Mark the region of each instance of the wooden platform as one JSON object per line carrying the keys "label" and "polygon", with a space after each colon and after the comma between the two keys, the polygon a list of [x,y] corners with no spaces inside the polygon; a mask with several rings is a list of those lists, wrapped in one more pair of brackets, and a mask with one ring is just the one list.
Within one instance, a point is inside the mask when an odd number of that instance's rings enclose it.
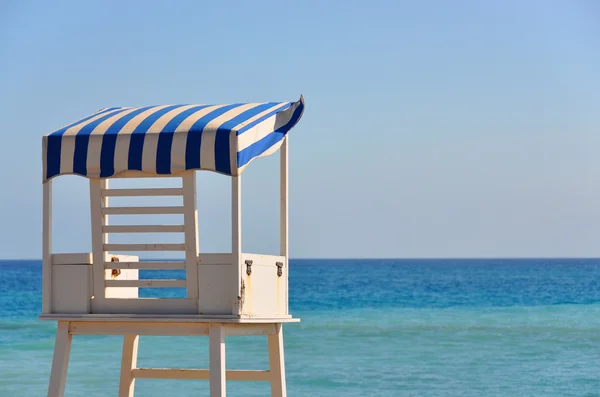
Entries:
{"label": "wooden platform", "polygon": [[277,323],[293,323],[300,322],[299,318],[286,317],[270,318],[244,318],[229,316],[184,315],[130,314],[43,314],[38,317],[39,320],[48,321],[91,322],[137,322],[160,323],[212,323],[235,324],[254,324]]}
{"label": "wooden platform", "polygon": [[[299,319],[279,319],[275,321],[267,319],[230,319],[212,319],[196,316],[142,316],[74,315],[69,317],[54,315],[41,315],[40,320],[58,320],[56,338],[48,397],[63,397],[66,383],[66,378],[72,339],[73,335],[123,335],[123,346],[119,392],[119,397],[134,397],[135,378],[198,380],[210,380],[210,397],[226,397],[226,380],[245,381],[270,381],[272,397],[286,397],[285,365],[284,360],[282,322],[298,322]],[[209,369],[153,368],[137,368],[139,336],[207,336],[209,340]],[[269,361],[270,365],[268,370],[226,370],[225,359],[225,337],[250,335],[266,335],[268,340]]]}

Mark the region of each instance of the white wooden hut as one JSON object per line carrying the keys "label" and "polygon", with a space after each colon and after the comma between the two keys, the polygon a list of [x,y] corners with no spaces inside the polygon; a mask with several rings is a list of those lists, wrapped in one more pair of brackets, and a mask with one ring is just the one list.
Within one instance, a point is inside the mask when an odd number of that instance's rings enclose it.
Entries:
{"label": "white wooden hut", "polygon": [[[226,396],[226,380],[259,380],[271,382],[272,396],[286,396],[282,323],[297,321],[288,312],[288,158],[287,132],[303,117],[304,99],[295,102],[281,102],[217,105],[171,105],[134,108],[107,108],[43,137],[43,307],[40,319],[58,321],[56,339],[48,396],[63,396],[72,334],[124,335],[119,397],[133,396],[135,378],[192,379],[210,379],[210,397]],[[253,159],[272,154],[278,150],[280,155],[280,252],[276,255],[260,255],[241,252],[241,174]],[[80,175],[89,179],[92,253],[53,253],[52,246],[52,183],[54,178],[69,174]],[[199,253],[196,184],[196,170],[212,171],[231,176],[232,245],[230,253]],[[209,337],[209,369],[165,369],[136,367],[138,339],[140,335],[161,336],[196,335]],[[268,335],[270,370],[225,370],[225,337],[230,335]],[[179,187],[127,188],[109,188],[109,180],[120,177],[127,184],[133,178],[176,178]],[[136,234],[163,236],[177,232],[182,238],[180,243],[123,244],[111,242],[111,235]],[[159,196],[176,196],[182,199],[182,206],[110,206],[110,198],[155,198]],[[109,218],[136,215],[150,218],[160,214],[178,214],[182,221],[176,225],[142,222],[135,224],[109,223]],[[140,279],[140,269],[185,269],[185,279],[149,280]],[[138,295],[139,288],[165,288],[180,288],[186,291],[183,298],[143,298]],[[141,261],[130,253],[139,252],[155,257],[161,251],[172,253],[180,250],[184,259],[175,261]]]}

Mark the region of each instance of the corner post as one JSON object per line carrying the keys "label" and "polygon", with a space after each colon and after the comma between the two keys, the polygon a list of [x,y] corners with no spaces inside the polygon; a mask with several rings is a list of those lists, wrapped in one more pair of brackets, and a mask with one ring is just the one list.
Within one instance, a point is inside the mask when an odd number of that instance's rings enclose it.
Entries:
{"label": "corner post", "polygon": [[241,205],[241,176],[233,176],[231,180],[231,201],[232,209],[231,213],[232,219],[232,264],[234,267],[234,274],[237,281],[232,284],[236,286],[235,296],[236,298],[233,309],[233,314],[238,316],[242,314],[242,305],[244,297],[242,295],[242,258],[242,235],[241,224],[242,220]]}
{"label": "corner post", "polygon": [[91,302],[92,312],[94,311],[93,307],[102,306],[105,300],[105,263],[107,260],[107,256],[104,250],[104,246],[108,241],[107,239],[108,235],[103,231],[103,227],[108,224],[108,216],[103,213],[102,208],[108,206],[108,197],[104,197],[102,192],[109,187],[107,179],[90,179],[90,207],[91,221],[92,243],[92,260],[93,298]]}
{"label": "corner post", "polygon": [[197,307],[199,298],[198,262],[199,243],[198,238],[198,217],[196,199],[196,176],[195,171],[191,170],[186,172],[182,177],[183,195],[185,235],[185,243],[186,249],[185,253],[186,259],[186,291],[187,299],[191,299],[195,301]]}
{"label": "corner post", "polygon": [[289,162],[288,157],[288,138],[284,137],[280,150],[280,256],[285,257],[285,269],[284,273],[285,281],[285,315],[289,314],[288,303],[288,285],[289,263],[289,240],[288,236],[289,224],[289,218],[288,205],[289,201],[288,192],[288,166]]}
{"label": "corner post", "polygon": [[126,334],[124,337],[122,354],[121,371],[119,389],[119,397],[134,397],[135,378],[132,375],[132,370],[136,369],[137,363],[139,336],[134,334]]}
{"label": "corner post", "polygon": [[63,397],[64,395],[70,352],[72,336],[69,332],[69,321],[59,321],[57,327],[53,358],[48,393],[48,397]]}
{"label": "corner post", "polygon": [[43,185],[43,199],[42,222],[43,226],[42,259],[42,314],[51,314],[51,288],[52,266],[52,180],[48,180]]}

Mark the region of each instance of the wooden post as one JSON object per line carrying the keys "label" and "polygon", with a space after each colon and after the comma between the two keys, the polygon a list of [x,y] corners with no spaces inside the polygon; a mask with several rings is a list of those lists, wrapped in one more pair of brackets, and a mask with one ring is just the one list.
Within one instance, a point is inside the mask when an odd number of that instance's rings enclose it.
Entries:
{"label": "wooden post", "polygon": [[285,136],[280,149],[280,255],[285,257],[284,283],[285,287],[285,314],[289,314],[288,305],[288,285],[289,263],[289,243],[288,232],[289,228],[288,193],[288,166],[289,162],[288,157],[288,138]]}
{"label": "wooden post", "polygon": [[199,250],[198,237],[198,222],[196,198],[196,180],[195,171],[187,171],[182,178],[185,234],[185,243],[186,249],[185,253],[186,271],[186,288],[187,298],[195,301],[197,307],[199,294],[198,291],[198,254]]}
{"label": "wooden post", "polygon": [[135,378],[133,377],[132,372],[136,367],[137,363],[139,336],[128,334],[124,336],[121,369],[119,392],[119,397],[133,397],[134,395]]}
{"label": "wooden post", "polygon": [[284,357],[284,348],[283,341],[282,324],[280,323],[276,325],[276,334],[268,334],[268,345],[270,366],[271,386],[271,397],[287,397],[286,386],[285,368]]}
{"label": "wooden post", "polygon": [[107,259],[107,255],[104,251],[104,246],[107,242],[107,234],[103,233],[103,226],[108,225],[107,216],[102,213],[102,207],[108,206],[108,197],[102,197],[102,190],[108,188],[108,183],[106,179],[90,179],[90,205],[91,221],[92,243],[92,262],[93,288],[92,313],[94,305],[101,306],[105,298],[105,277],[104,264]]}
{"label": "wooden post", "polygon": [[209,328],[209,369],[210,397],[226,397],[226,366],[225,343],[225,338],[224,327],[220,324],[211,324]]}
{"label": "wooden post", "polygon": [[55,344],[48,393],[48,397],[63,397],[65,388],[70,351],[72,336],[69,332],[69,321],[58,321]]}
{"label": "wooden post", "polygon": [[48,180],[43,185],[43,211],[42,209],[43,224],[42,265],[42,314],[51,314],[51,293],[52,261],[52,181]]}
{"label": "wooden post", "polygon": [[232,177],[231,194],[231,199],[232,209],[231,213],[232,219],[232,258],[234,269],[234,274],[236,279],[232,284],[236,286],[235,297],[240,297],[234,301],[233,313],[239,315],[242,313],[243,296],[241,296],[241,282],[243,273],[241,260],[242,246],[241,215],[241,176]]}

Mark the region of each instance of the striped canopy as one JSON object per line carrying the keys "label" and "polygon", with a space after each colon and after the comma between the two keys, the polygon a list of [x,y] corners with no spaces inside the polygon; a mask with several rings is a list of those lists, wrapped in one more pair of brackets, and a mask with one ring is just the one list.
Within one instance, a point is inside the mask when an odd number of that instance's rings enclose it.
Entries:
{"label": "striped canopy", "polygon": [[232,176],[240,175],[247,165],[255,158],[272,154],[279,148],[285,135],[301,118],[304,108],[304,101],[302,97],[296,102],[280,102],[216,105],[170,105],[133,108],[129,107],[107,108],[43,137],[43,182],[58,175],[75,174],[91,178],[114,176],[126,171],[139,171],[154,175],[167,175],[189,170],[209,170]]}

